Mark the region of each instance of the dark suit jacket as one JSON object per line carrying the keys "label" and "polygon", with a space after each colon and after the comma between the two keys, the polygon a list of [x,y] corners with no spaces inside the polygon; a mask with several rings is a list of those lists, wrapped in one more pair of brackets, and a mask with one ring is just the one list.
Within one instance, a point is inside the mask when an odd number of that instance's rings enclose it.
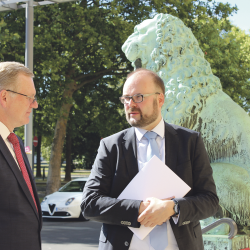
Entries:
{"label": "dark suit jacket", "polygon": [[20,170],[19,169],[12,155],[1,136],[0,137],[0,250],[41,250],[41,239],[40,235],[42,224],[41,209],[33,175],[24,149],[23,143],[19,137],[20,146],[33,189],[39,212],[38,213],[29,190]]}
{"label": "dark suit jacket", "polygon": [[[81,206],[85,217],[103,223],[100,236],[99,249],[104,250],[128,250],[133,234],[131,230],[126,227],[130,222],[132,227],[138,227],[141,225],[137,222],[139,206],[141,201],[135,200],[120,200],[116,199],[128,184],[138,172],[136,138],[134,129],[133,127],[106,138],[101,141],[97,156],[95,161],[88,181],[85,186],[83,193],[83,198]],[[200,225],[199,220],[206,218],[215,214],[218,208],[218,199],[214,182],[212,175],[212,171],[205,148],[199,133],[182,127],[165,123],[165,153],[166,165],[172,169],[177,175],[191,187],[191,191],[183,198],[177,199],[180,207],[180,215],[177,225],[170,219],[171,225],[180,250],[204,250]]]}

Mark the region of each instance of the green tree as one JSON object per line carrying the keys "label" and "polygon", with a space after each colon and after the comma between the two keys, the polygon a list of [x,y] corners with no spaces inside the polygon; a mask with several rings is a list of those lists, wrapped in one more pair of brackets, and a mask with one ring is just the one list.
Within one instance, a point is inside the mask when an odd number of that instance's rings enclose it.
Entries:
{"label": "green tree", "polygon": [[[35,69],[38,74],[45,76],[47,85],[50,91],[47,97],[51,99],[50,103],[55,103],[55,112],[57,119],[53,141],[47,185],[47,194],[56,191],[60,185],[60,176],[61,158],[69,113],[74,103],[74,94],[82,89],[85,85],[92,84],[92,87],[98,85],[98,80],[104,76],[117,75],[122,75],[128,71],[128,67],[126,67],[126,59],[121,50],[121,45],[125,40],[133,27],[133,22],[140,21],[142,17],[149,16],[151,8],[143,5],[140,0],[135,8],[127,8],[131,6],[128,1],[82,1],[81,2],[42,7],[37,9],[35,24],[35,56],[38,60]],[[89,94],[85,92],[83,96]]]}
{"label": "green tree", "polygon": [[[75,103],[71,110],[70,116],[67,125],[67,133],[66,137],[71,137],[71,145],[73,148],[71,155],[72,159],[79,161],[83,166],[88,168],[93,164],[101,138],[103,138],[128,127],[128,123],[125,121],[123,111],[123,106],[118,99],[122,92],[122,81],[116,77],[106,77],[99,80],[98,87],[93,90],[91,85],[84,86],[82,90],[75,93],[74,96]],[[64,149],[64,154],[66,156],[70,147],[66,146]],[[69,142],[66,138],[66,145]],[[89,93],[88,95],[84,95],[83,93]],[[68,171],[68,177],[69,175],[69,169]]]}
{"label": "green tree", "polygon": [[249,100],[250,96],[250,36],[243,31],[233,26],[229,32],[221,33],[219,37],[214,39],[209,40],[206,44],[207,58],[211,65],[213,73],[221,80],[223,91],[229,95],[232,99],[248,112],[250,111],[250,104]]}

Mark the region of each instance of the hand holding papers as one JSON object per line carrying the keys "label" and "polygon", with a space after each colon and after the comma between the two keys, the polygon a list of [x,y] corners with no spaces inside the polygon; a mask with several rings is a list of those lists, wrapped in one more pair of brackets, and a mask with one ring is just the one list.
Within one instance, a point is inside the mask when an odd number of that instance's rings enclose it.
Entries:
{"label": "hand holding papers", "polygon": [[[145,201],[148,197],[155,197],[159,199],[164,199],[173,196],[180,198],[190,191],[191,188],[184,182],[169,168],[157,157],[153,156],[151,159],[137,175],[133,179],[127,186],[120,195],[117,199],[128,199],[141,200]],[[135,228],[129,227],[130,229],[138,238],[143,239],[152,231],[153,227],[148,227],[142,226],[139,228]]]}

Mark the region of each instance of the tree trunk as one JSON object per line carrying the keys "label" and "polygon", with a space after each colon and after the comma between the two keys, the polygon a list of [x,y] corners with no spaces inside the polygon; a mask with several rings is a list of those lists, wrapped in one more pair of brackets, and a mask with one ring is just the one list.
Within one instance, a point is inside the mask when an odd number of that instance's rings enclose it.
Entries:
{"label": "tree trunk", "polygon": [[47,182],[46,195],[50,194],[54,192],[58,191],[61,185],[61,165],[63,146],[66,133],[66,130],[67,122],[70,110],[73,104],[72,96],[77,87],[75,83],[76,82],[71,82],[64,91],[63,98],[63,103],[60,109],[60,115],[57,121],[53,140],[50,159],[48,176],[47,178]]}
{"label": "tree trunk", "polygon": [[36,148],[37,152],[37,158],[36,173],[36,177],[41,177],[41,159],[40,161],[41,157],[41,135],[39,135],[38,138],[38,144]]}
{"label": "tree trunk", "polygon": [[72,159],[71,155],[72,149],[72,140],[71,133],[70,120],[69,118],[67,129],[68,127],[66,137],[66,160],[65,177],[65,181],[70,181],[71,179],[71,175]]}

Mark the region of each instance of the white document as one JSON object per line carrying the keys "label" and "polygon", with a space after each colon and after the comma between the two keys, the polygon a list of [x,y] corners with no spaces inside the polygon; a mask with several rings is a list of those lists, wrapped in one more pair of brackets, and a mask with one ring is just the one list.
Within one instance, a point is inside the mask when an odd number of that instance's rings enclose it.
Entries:
{"label": "white document", "polygon": [[[185,196],[189,192],[191,188],[181,179],[168,167],[157,157],[153,156],[138,173],[127,186],[119,196],[118,199],[124,199],[141,200],[145,201],[148,197],[155,197],[160,199],[164,199],[173,196],[176,198],[181,198]],[[146,227],[142,225],[138,228],[129,227],[132,232],[140,239],[142,240],[152,231],[154,227]]]}

